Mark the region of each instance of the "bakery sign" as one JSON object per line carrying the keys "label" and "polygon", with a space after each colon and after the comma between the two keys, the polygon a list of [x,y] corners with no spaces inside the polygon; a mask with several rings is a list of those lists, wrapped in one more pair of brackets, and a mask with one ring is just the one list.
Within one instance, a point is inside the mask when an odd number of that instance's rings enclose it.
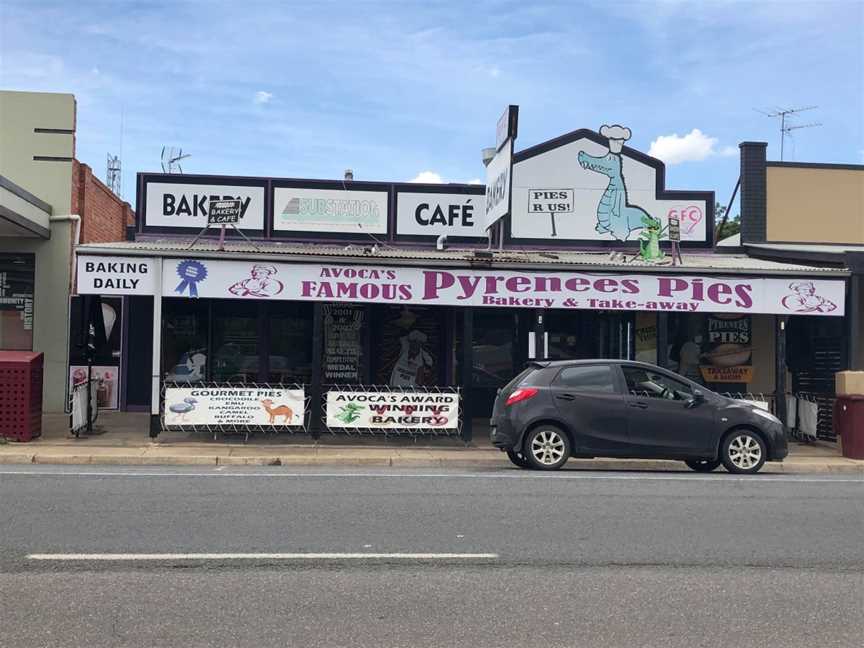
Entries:
{"label": "bakery sign", "polygon": [[458,428],[459,394],[455,392],[373,392],[328,391],[326,399],[326,424],[330,428],[398,429],[453,430]]}
{"label": "bakery sign", "polygon": [[79,294],[142,295],[153,295],[155,290],[154,269],[156,261],[151,258],[78,255],[77,260],[77,288]]}
{"label": "bakery sign", "polygon": [[396,196],[396,226],[398,235],[470,237],[485,238],[486,234],[484,227],[485,197],[481,189],[473,193],[440,193],[399,190]]}
{"label": "bakery sign", "polygon": [[264,231],[265,187],[227,184],[198,184],[187,181],[171,182],[161,181],[145,181],[145,196],[144,223],[145,227],[201,229],[211,223],[234,223],[241,230]]}
{"label": "bakery sign", "polygon": [[713,314],[707,317],[707,334],[703,339],[703,350],[700,361],[700,372],[706,383],[750,383],[753,379],[752,352],[752,320],[749,315],[721,314]]}

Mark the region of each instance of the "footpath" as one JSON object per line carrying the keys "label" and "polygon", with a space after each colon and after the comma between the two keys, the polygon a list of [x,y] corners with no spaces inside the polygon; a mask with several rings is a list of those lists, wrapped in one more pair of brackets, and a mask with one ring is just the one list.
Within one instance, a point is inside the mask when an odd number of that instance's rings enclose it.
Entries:
{"label": "footpath", "polygon": [[[489,446],[482,429],[473,443],[466,446],[460,439],[419,437],[415,438],[347,437],[326,435],[316,441],[305,435],[257,435],[244,442],[243,436],[220,437],[215,440],[205,434],[165,433],[152,442],[146,434],[146,416],[137,415],[101,413],[96,434],[80,438],[71,437],[67,432],[68,417],[45,417],[42,437],[26,443],[0,441],[0,464],[16,464],[218,466],[237,465],[266,466],[343,466],[441,468],[493,468],[511,465],[505,454]],[[762,472],[796,474],[809,473],[864,474],[864,461],[844,458],[835,443],[794,443],[790,443],[790,454],[783,463],[767,463]],[[591,470],[676,471],[688,470],[682,462],[665,460],[571,459],[567,467]]]}

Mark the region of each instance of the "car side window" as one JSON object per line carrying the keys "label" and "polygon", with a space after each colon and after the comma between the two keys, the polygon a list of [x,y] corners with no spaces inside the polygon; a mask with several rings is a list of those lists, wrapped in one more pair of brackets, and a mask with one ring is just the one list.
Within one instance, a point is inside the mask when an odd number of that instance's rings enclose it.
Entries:
{"label": "car side window", "polygon": [[576,366],[563,368],[556,377],[553,386],[562,387],[576,391],[585,392],[616,393],[615,381],[612,367],[605,365],[590,365],[588,366]]}
{"label": "car side window", "polygon": [[627,386],[628,393],[635,396],[673,400],[688,400],[692,398],[692,390],[687,384],[661,373],[638,367],[631,367],[623,366],[623,370]]}

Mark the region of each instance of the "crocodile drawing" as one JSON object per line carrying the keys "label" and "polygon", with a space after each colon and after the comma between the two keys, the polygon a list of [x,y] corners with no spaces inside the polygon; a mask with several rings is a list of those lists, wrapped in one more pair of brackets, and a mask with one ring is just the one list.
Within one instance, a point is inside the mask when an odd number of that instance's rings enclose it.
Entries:
{"label": "crocodile drawing", "polygon": [[644,217],[651,217],[642,207],[629,204],[626,183],[622,171],[621,151],[624,143],[632,136],[630,129],[616,125],[612,126],[603,125],[600,130],[601,135],[608,138],[609,152],[603,156],[592,156],[581,150],[578,154],[578,160],[583,169],[602,174],[609,178],[609,182],[599,202],[597,209],[597,223],[594,229],[599,233],[608,233],[620,241],[628,240],[631,232],[644,227]]}

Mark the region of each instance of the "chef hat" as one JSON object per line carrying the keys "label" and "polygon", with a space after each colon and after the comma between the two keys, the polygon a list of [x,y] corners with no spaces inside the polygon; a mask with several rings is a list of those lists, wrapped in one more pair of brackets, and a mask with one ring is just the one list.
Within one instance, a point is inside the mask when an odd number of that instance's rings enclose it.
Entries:
{"label": "chef hat", "polygon": [[416,341],[424,344],[427,340],[426,334],[421,331],[415,329],[411,331],[408,335],[408,339],[411,341]]}
{"label": "chef hat", "polygon": [[812,291],[816,289],[812,282],[808,281],[797,281],[790,284],[790,289],[798,293],[802,289],[806,289]]}
{"label": "chef hat", "polygon": [[255,264],[252,269],[253,272],[258,271],[265,272],[272,275],[276,273],[276,268],[270,265],[260,264]]}
{"label": "chef hat", "polygon": [[601,136],[608,138],[610,151],[614,153],[620,153],[624,143],[631,138],[632,134],[630,129],[619,125],[602,125],[599,132]]}

